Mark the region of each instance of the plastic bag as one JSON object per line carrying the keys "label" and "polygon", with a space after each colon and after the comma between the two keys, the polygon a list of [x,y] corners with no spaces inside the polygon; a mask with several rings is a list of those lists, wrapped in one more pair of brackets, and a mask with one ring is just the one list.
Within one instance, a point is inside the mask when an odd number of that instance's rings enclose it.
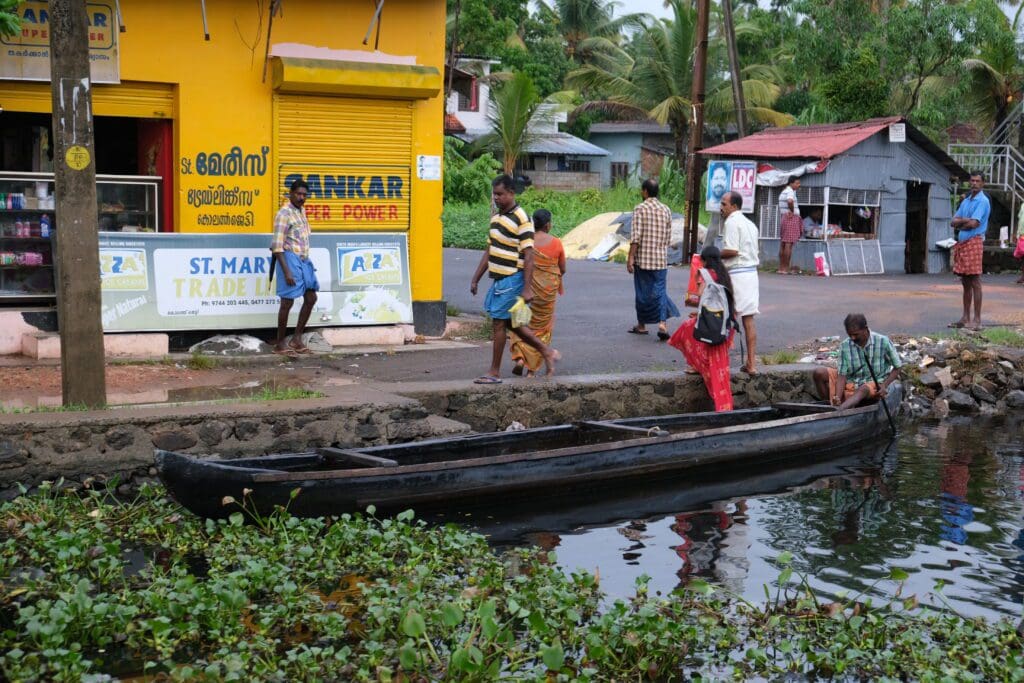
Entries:
{"label": "plastic bag", "polygon": [[511,317],[511,327],[515,329],[529,324],[532,318],[532,311],[523,298],[520,296],[509,310]]}
{"label": "plastic bag", "polygon": [[689,278],[685,300],[685,306],[696,307],[699,305],[700,296],[697,281],[700,270],[703,268],[703,264],[698,254],[693,254],[691,258]]}
{"label": "plastic bag", "polygon": [[1018,237],[1016,247],[1013,256],[1017,259],[1024,259],[1024,235]]}
{"label": "plastic bag", "polygon": [[831,275],[825,252],[814,252],[814,260],[816,272],[817,275],[827,277]]}

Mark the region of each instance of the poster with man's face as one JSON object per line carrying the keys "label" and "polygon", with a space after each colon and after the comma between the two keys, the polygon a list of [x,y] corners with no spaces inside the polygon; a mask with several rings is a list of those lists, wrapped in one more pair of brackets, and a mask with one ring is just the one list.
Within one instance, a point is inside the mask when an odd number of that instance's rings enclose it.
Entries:
{"label": "poster with man's face", "polygon": [[742,212],[751,214],[754,210],[754,201],[756,178],[756,163],[752,161],[727,161],[717,160],[709,163],[706,199],[706,210],[715,212],[719,210],[721,201],[725,194],[730,191],[737,192],[742,198]]}

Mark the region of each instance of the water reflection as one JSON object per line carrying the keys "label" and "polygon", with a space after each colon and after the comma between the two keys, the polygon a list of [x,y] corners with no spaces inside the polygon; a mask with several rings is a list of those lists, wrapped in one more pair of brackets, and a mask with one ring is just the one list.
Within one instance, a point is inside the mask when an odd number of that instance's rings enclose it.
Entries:
{"label": "water reflection", "polygon": [[702,577],[755,601],[764,600],[764,587],[779,574],[774,559],[783,551],[793,552],[795,570],[808,574],[812,587],[823,596],[863,593],[878,600],[893,596],[895,585],[886,578],[894,566],[909,572],[902,596],[917,595],[923,602],[942,603],[933,593],[938,579],[946,584],[941,592],[950,607],[965,615],[1020,617],[1024,593],[1024,444],[1024,418],[909,425],[897,443],[856,453],[828,462],[747,474],[730,480],[677,481],[639,487],[560,504],[558,509],[506,511],[498,521],[477,527],[500,542],[515,539],[557,550],[559,564],[566,569],[600,570],[602,586],[611,596],[630,597],[636,577],[649,575],[651,590],[668,592],[694,577]]}

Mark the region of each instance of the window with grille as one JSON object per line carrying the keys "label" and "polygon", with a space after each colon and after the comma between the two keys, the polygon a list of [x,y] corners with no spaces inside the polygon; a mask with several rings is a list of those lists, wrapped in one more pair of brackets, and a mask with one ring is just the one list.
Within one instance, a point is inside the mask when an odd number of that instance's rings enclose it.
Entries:
{"label": "window with grille", "polygon": [[627,180],[629,173],[629,162],[611,162],[611,180],[613,184],[624,182]]}
{"label": "window with grille", "polygon": [[567,165],[568,171],[573,172],[590,172],[590,160],[568,160]]}
{"label": "window with grille", "polygon": [[470,84],[470,96],[468,97],[459,91],[458,95],[458,110],[463,111],[474,112],[479,111],[479,82],[475,77]]}

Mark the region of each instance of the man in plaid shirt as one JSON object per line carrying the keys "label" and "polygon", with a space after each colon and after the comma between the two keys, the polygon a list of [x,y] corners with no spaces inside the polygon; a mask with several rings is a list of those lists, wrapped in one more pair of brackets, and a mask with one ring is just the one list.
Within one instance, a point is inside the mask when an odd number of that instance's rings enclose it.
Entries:
{"label": "man in plaid shirt", "polygon": [[[313,353],[302,341],[303,332],[316,302],[319,287],[315,269],[309,257],[310,245],[310,226],[302,208],[308,194],[308,186],[304,180],[299,179],[291,182],[289,200],[276,214],[271,248],[277,275],[277,294],[281,298],[278,316],[278,331],[273,353],[289,356]],[[288,318],[294,301],[302,297],[303,302],[290,343],[285,343]]]}
{"label": "man in plaid shirt", "polygon": [[670,337],[666,325],[666,319],[680,315],[679,310],[667,295],[666,287],[667,273],[667,252],[671,236],[672,218],[670,209],[658,200],[659,188],[656,179],[647,179],[642,183],[641,194],[644,201],[635,208],[633,213],[629,253],[627,260],[627,271],[634,275],[635,300],[637,324],[627,331],[633,334],[648,335],[647,324],[658,323],[658,338],[663,341]]}
{"label": "man in plaid shirt", "polygon": [[[897,351],[888,337],[870,331],[865,316],[859,313],[848,315],[843,322],[849,338],[840,345],[838,368],[818,367],[814,373],[814,381],[820,397],[827,397],[831,404],[842,409],[855,407],[869,399],[885,399],[889,385],[897,379],[902,362]],[[876,383],[876,379],[881,381],[881,387]]]}

